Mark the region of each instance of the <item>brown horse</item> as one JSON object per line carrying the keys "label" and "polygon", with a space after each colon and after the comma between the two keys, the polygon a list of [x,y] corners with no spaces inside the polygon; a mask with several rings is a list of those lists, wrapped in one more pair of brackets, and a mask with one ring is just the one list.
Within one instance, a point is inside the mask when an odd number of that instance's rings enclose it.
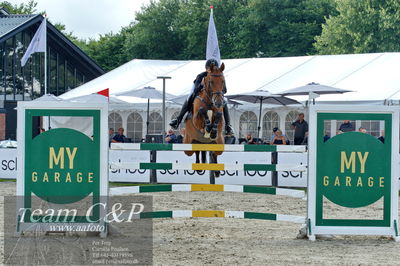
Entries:
{"label": "brown horse", "polygon": [[[203,88],[193,102],[193,106],[191,115],[188,115],[185,122],[186,126],[186,131],[183,142],[187,144],[198,143],[210,144],[208,143],[224,144],[223,128],[224,122],[223,112],[224,96],[223,92],[225,80],[223,75],[224,63],[222,63],[220,68],[212,64],[209,69],[207,75],[202,82]],[[217,163],[217,156],[222,154],[222,151],[214,152],[210,152],[210,163]],[[194,152],[196,155],[196,163],[200,162],[199,156],[200,152],[198,151],[185,151],[186,155],[191,156]],[[205,150],[202,154],[202,163],[206,163],[206,153]],[[220,175],[219,171],[215,171],[214,173],[217,178]]]}

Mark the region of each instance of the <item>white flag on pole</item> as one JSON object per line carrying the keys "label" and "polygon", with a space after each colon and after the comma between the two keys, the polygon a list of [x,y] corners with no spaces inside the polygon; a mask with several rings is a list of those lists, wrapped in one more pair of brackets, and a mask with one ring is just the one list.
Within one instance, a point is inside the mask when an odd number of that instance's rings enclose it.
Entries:
{"label": "white flag on pole", "polygon": [[21,60],[21,66],[23,67],[26,63],[31,55],[32,54],[36,52],[46,52],[46,45],[47,41],[46,40],[46,31],[47,27],[46,22],[46,18],[44,18],[41,24],[32,39],[26,51]]}
{"label": "white flag on pole", "polygon": [[210,59],[214,59],[217,60],[218,64],[220,65],[221,58],[220,56],[220,52],[216,28],[214,23],[213,14],[213,7],[211,7],[211,11],[210,16],[208,30],[207,44],[206,55],[206,60]]}

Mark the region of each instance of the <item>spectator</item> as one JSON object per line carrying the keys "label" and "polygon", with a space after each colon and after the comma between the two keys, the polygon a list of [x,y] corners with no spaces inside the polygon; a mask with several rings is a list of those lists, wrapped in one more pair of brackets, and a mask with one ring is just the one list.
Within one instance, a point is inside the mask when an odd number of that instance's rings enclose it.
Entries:
{"label": "spectator", "polygon": [[292,124],[292,129],[293,127],[295,131],[294,136],[294,145],[302,145],[303,142],[305,137],[306,132],[308,132],[308,124],[304,119],[304,113],[300,113],[298,116],[298,119],[294,122]]}
{"label": "spectator", "polygon": [[272,140],[271,144],[276,145],[286,145],[286,138],[282,135],[282,131],[278,129],[278,130],[275,131],[275,136]]}
{"label": "spectator", "polygon": [[[271,143],[275,136],[276,136],[276,132],[281,129],[277,128],[279,127],[275,127],[274,129],[273,127],[273,134],[270,139],[270,141],[271,139],[270,144],[273,144]],[[286,142],[286,145],[289,145],[290,143],[290,142],[286,135],[284,134],[281,135],[285,138]],[[264,143],[267,144],[269,143]]]}
{"label": "spectator", "polygon": [[44,128],[40,128],[39,131],[40,135],[41,134],[45,132],[45,129]]}
{"label": "spectator", "polygon": [[125,141],[124,130],[123,128],[119,128],[118,131],[118,133],[113,137],[111,142],[114,143],[124,143]]}
{"label": "spectator", "polygon": [[379,139],[383,144],[385,139],[385,134],[384,130],[381,131],[381,135],[382,136],[378,137],[378,141]]}
{"label": "spectator", "polygon": [[363,133],[367,133],[367,130],[365,128],[361,127],[359,128],[359,132]]}
{"label": "spectator", "polygon": [[270,139],[271,139],[271,143],[272,141],[276,135],[276,131],[280,129],[278,127],[274,127],[272,131],[273,131],[273,133]]}
{"label": "spectator", "polygon": [[114,136],[115,136],[114,129],[113,128],[109,128],[109,143],[111,143]]}
{"label": "spectator", "polygon": [[252,137],[251,133],[248,133],[245,140],[247,144],[255,144],[258,142]]}
{"label": "spectator", "polygon": [[325,142],[330,139],[330,136],[326,133],[328,132],[324,131],[324,135],[323,140]]}
{"label": "spectator", "polygon": [[180,134],[181,135],[177,136],[177,143],[183,143],[183,141],[185,134],[185,128],[181,128],[180,130]]}
{"label": "spectator", "polygon": [[351,122],[350,124],[350,120],[344,120],[344,122],[340,125],[339,130],[343,132],[342,133],[348,132],[350,131],[354,131],[354,127],[353,126]]}
{"label": "spectator", "polygon": [[174,131],[173,129],[169,129],[168,133],[165,138],[165,142],[168,143],[176,143],[177,141],[177,136],[176,136]]}

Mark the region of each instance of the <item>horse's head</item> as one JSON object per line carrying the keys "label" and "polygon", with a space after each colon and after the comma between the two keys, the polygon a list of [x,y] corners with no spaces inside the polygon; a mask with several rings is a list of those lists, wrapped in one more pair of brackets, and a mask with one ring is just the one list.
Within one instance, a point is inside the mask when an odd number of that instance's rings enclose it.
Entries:
{"label": "horse's head", "polygon": [[223,106],[224,98],[224,93],[225,81],[223,73],[224,69],[224,64],[223,62],[219,68],[215,65],[211,64],[207,71],[207,75],[204,79],[204,85],[207,93],[210,98],[212,103],[215,107],[220,108]]}

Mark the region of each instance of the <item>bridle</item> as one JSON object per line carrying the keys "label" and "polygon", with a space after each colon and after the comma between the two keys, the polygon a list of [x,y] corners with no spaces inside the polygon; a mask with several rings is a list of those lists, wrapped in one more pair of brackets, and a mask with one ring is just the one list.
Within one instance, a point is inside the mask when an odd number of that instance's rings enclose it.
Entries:
{"label": "bridle", "polygon": [[[207,85],[209,86],[204,86],[203,90],[206,92],[206,96],[208,100],[211,104],[211,106],[215,106],[215,102],[217,101],[217,98],[222,96],[222,99],[224,95],[223,91],[218,91],[214,92],[212,89],[212,81],[210,78]],[[214,74],[208,73],[206,77],[208,76],[215,77],[221,77],[225,76],[221,73],[222,74]],[[225,80],[223,80],[223,86],[221,87],[224,87]],[[206,85],[205,82],[204,84]]]}

